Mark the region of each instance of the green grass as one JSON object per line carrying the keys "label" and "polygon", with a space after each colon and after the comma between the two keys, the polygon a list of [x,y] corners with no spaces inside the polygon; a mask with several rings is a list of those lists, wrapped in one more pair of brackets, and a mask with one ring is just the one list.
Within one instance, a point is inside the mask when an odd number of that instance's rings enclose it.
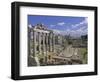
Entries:
{"label": "green grass", "polygon": [[87,53],[87,48],[81,48],[80,51],[82,56],[82,60],[86,65],[87,61],[87,55],[88,51]]}

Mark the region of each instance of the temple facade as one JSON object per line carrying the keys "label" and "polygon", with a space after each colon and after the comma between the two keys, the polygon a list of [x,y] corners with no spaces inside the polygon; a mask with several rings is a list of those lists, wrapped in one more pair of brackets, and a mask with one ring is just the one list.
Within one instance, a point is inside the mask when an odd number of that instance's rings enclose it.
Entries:
{"label": "temple facade", "polygon": [[40,65],[42,63],[43,64],[47,64],[45,63],[49,60],[46,60],[49,58],[47,58],[49,53],[51,52],[55,52],[55,36],[52,30],[48,30],[43,24],[38,24],[35,26],[29,26],[28,39],[29,37],[28,42],[28,46],[29,44],[28,49],[29,55],[32,59],[33,57],[35,62],[33,62],[37,64],[35,65]]}

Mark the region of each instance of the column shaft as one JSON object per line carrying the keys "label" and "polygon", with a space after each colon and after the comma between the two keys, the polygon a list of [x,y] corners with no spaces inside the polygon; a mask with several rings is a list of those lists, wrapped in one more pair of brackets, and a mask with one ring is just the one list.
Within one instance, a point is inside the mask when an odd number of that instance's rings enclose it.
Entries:
{"label": "column shaft", "polygon": [[45,40],[45,33],[43,33],[43,52],[44,62],[44,66],[46,63],[46,51]]}
{"label": "column shaft", "polygon": [[46,36],[45,40],[46,38],[46,59],[45,60],[47,64],[47,60],[48,52],[48,34],[47,32]]}
{"label": "column shaft", "polygon": [[33,55],[35,58],[36,54],[36,33],[35,30],[33,34],[34,38],[34,46],[33,44],[34,48],[34,50],[33,48],[34,52]]}
{"label": "column shaft", "polygon": [[53,33],[53,52],[55,52],[55,35]]}
{"label": "column shaft", "polygon": [[46,51],[48,51],[48,32],[46,35]]}
{"label": "column shaft", "polygon": [[39,45],[38,43],[39,47],[39,52],[41,55],[41,33],[39,33]]}
{"label": "column shaft", "polygon": [[50,53],[52,50],[52,34],[50,32]]}

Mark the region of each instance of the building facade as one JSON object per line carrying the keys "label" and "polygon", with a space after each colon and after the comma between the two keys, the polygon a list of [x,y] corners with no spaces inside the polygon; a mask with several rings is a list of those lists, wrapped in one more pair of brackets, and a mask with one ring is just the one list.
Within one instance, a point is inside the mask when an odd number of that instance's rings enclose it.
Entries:
{"label": "building facade", "polygon": [[[37,24],[36,26],[32,26],[28,28],[28,43],[29,47],[28,45],[29,59],[30,57],[34,59],[36,65],[38,66],[46,64],[48,60],[47,59],[49,58],[47,58],[50,52],[55,52],[55,36],[52,30],[48,30],[43,24]],[[31,62],[30,59],[29,61]]]}

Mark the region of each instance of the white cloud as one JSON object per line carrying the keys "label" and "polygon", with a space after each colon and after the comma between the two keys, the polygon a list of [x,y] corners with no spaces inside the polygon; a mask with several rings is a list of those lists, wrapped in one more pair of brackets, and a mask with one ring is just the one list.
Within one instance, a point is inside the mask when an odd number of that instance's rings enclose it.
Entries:
{"label": "white cloud", "polygon": [[49,27],[54,27],[58,25],[61,26],[65,25],[67,23],[63,22],[59,22],[59,23],[49,25],[51,26]]}
{"label": "white cloud", "polygon": [[[73,37],[80,37],[81,35],[84,35],[87,34],[87,29],[84,29],[84,28],[86,28],[86,27],[80,27],[79,29],[76,30],[72,30],[72,29],[66,29],[66,30],[56,30],[56,29],[53,29],[53,30],[55,34],[68,35],[70,34],[71,36],[73,36]],[[83,30],[84,29],[84,30]]]}
{"label": "white cloud", "polygon": [[87,18],[84,18],[86,19],[77,24],[72,25],[72,28],[77,28],[77,27],[88,23]]}
{"label": "white cloud", "polygon": [[32,25],[30,24],[27,26],[30,28],[32,28]]}
{"label": "white cloud", "polygon": [[62,34],[63,31],[57,30],[58,29],[53,29],[54,33],[57,34]]}
{"label": "white cloud", "polygon": [[61,22],[56,25],[60,25],[61,26],[65,24],[65,22]]}
{"label": "white cloud", "polygon": [[55,25],[50,25],[50,27],[53,27],[57,25]]}
{"label": "white cloud", "polygon": [[[74,37],[81,37],[79,36],[87,34],[88,30],[87,29],[87,22],[88,24],[87,19],[86,17],[85,19],[77,24],[73,25],[72,24],[72,29],[68,28],[65,29],[67,30],[63,30],[53,29],[54,33],[56,34],[69,35],[69,34]],[[63,22],[61,22],[59,23],[56,24],[62,26],[66,23]]]}

